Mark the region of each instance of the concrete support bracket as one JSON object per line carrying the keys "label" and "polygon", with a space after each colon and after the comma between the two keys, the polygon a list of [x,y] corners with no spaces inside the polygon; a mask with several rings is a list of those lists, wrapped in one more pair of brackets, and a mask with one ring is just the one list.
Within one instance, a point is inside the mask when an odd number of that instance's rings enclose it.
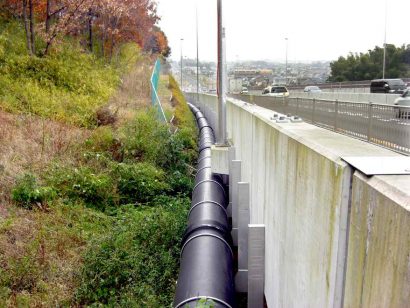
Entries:
{"label": "concrete support bracket", "polygon": [[[229,201],[227,209],[228,217],[231,218],[232,216],[232,185],[233,187],[232,180],[232,176],[229,176]],[[229,174],[232,174],[232,161],[235,160],[235,147],[231,146],[229,149],[228,157],[229,159]]]}
{"label": "concrete support bracket", "polygon": [[230,147],[228,146],[217,146],[213,145],[211,148],[212,166],[212,172],[215,173],[223,175],[229,175],[229,151]]}
{"label": "concrete support bracket", "polygon": [[234,160],[230,162],[230,171],[231,169],[230,178],[230,190],[232,199],[231,203],[232,215],[232,233],[231,231],[234,246],[238,246],[238,219],[239,211],[238,213],[239,203],[239,183],[241,180],[241,160]]}
{"label": "concrete support bracket", "polygon": [[265,225],[257,224],[249,224],[249,237],[248,268],[248,308],[260,308],[264,307],[264,285],[265,275],[264,277],[265,269]]}
{"label": "concrete support bracket", "polygon": [[250,187],[249,183],[245,182],[239,182],[238,185],[238,252],[238,272],[235,278],[235,284],[237,292],[248,292],[248,246],[249,232],[248,226],[250,222],[250,215],[249,211],[250,199]]}

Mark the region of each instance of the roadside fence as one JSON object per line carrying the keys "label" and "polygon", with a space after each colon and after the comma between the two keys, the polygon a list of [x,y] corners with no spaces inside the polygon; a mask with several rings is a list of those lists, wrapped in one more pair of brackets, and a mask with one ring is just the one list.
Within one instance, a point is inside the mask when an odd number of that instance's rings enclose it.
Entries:
{"label": "roadside fence", "polygon": [[363,140],[377,145],[382,146],[410,156],[410,107],[368,103],[359,103],[316,99],[300,98],[296,97],[292,98],[260,96],[231,95],[231,97],[247,102],[256,104],[262,107],[273,110],[288,116],[297,116],[301,118],[306,122],[343,134]]}

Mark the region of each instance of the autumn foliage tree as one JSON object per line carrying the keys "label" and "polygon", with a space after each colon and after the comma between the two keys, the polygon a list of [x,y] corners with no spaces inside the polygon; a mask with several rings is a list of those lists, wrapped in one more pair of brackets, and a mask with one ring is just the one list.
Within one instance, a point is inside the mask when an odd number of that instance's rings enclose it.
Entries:
{"label": "autumn foliage tree", "polygon": [[[55,43],[61,38],[68,35],[75,36],[83,35],[87,37],[89,50],[93,51],[93,46],[99,41],[101,45],[101,52],[103,56],[112,57],[114,49],[124,42],[136,42],[146,51],[169,56],[170,52],[166,36],[156,25],[159,20],[155,0],[4,0],[0,7],[2,11],[7,13],[15,18],[19,18],[22,22],[26,31],[27,49],[31,55],[47,55]],[[36,51],[36,35],[41,37],[45,43],[42,50]]]}

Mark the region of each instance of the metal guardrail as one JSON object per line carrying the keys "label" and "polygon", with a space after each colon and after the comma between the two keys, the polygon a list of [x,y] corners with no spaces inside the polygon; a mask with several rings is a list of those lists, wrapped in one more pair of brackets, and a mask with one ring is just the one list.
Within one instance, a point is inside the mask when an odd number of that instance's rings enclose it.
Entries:
{"label": "metal guardrail", "polygon": [[[356,88],[370,88],[371,80],[363,80],[361,81],[351,81],[339,82],[319,83],[314,85],[316,85],[322,89],[335,89]],[[307,86],[305,85],[298,85],[294,86],[288,86],[288,89],[293,90],[303,89]],[[404,82],[409,83],[410,83],[410,78],[401,78]]]}
{"label": "metal guardrail", "polygon": [[155,63],[151,78],[151,96],[152,106],[157,109],[157,111],[159,118],[163,121],[167,123],[168,122],[161,104],[158,94],[157,89],[158,91],[158,86],[160,75],[161,68],[161,64],[159,59],[157,59]]}
{"label": "metal guardrail", "polygon": [[367,103],[359,103],[325,100],[302,98],[280,98],[261,96],[230,95],[234,98],[256,104],[262,107],[273,110],[286,115],[295,115],[300,117],[306,122],[343,134],[363,140],[377,145],[382,146],[410,156],[410,107]]}

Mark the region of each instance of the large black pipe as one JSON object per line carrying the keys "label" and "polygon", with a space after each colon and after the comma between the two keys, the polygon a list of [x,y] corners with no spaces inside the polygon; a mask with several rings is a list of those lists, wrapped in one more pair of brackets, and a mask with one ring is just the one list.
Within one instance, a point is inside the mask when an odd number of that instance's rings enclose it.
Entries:
{"label": "large black pipe", "polygon": [[212,302],[214,307],[235,307],[233,276],[233,257],[227,211],[227,193],[222,181],[222,177],[213,173],[211,169],[211,145],[215,143],[214,133],[204,116],[194,105],[189,105],[196,118],[199,130],[199,154],[195,184],[192,195],[192,202],[188,217],[188,225],[183,238],[182,245],[180,270],[174,303],[174,307],[196,307],[201,299],[206,298]]}
{"label": "large black pipe", "polygon": [[217,230],[211,229],[199,229],[191,234],[185,241],[181,254],[181,262],[176,294],[174,303],[174,307],[197,307],[201,298],[207,298],[213,302],[212,307],[234,307],[233,262],[233,256],[231,248],[229,244],[220,234]]}

